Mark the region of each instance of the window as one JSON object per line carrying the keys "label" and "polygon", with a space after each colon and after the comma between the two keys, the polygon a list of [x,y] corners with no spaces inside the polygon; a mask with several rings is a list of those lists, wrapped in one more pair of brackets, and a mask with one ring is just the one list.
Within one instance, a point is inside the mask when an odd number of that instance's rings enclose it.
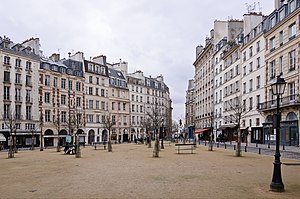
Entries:
{"label": "window", "polygon": [[93,77],[91,76],[89,76],[89,83],[93,83]]}
{"label": "window", "polygon": [[246,61],[246,52],[244,52],[243,55],[243,61]]}
{"label": "window", "polygon": [[260,95],[256,95],[256,101],[257,107],[259,107],[260,99]]}
{"label": "window", "polygon": [[132,110],[130,111],[135,112],[134,108],[136,107],[132,104]]}
{"label": "window", "polygon": [[274,15],[271,19],[271,28],[275,26],[276,24],[276,17]]}
{"label": "window", "polygon": [[96,84],[99,85],[100,84],[99,79],[99,77],[96,77]]}
{"label": "window", "polygon": [[66,113],[67,112],[63,111],[61,113],[61,121],[62,123],[66,123]]}
{"label": "window", "polygon": [[10,57],[6,56],[4,56],[4,64],[9,65],[10,65]]}
{"label": "window", "polygon": [[289,99],[292,100],[290,101],[295,100],[295,82],[291,82],[290,84],[289,82]]}
{"label": "window", "polygon": [[29,61],[26,61],[26,70],[31,70],[31,66],[33,64]]}
{"label": "window", "polygon": [[275,48],[275,37],[272,37],[270,40],[269,45],[270,51],[273,51]]}
{"label": "window", "polygon": [[4,100],[10,100],[10,87],[6,86],[4,86]]}
{"label": "window", "polygon": [[252,110],[253,108],[253,98],[251,96],[249,99],[249,110]]}
{"label": "window", "polygon": [[296,66],[296,50],[291,50],[293,51],[289,52],[289,71],[291,71],[295,70]]}
{"label": "window", "polygon": [[252,72],[253,70],[253,62],[250,62],[249,65],[249,72]]}
{"label": "window", "polygon": [[21,84],[22,83],[21,80],[21,74],[17,73],[15,75],[15,83],[17,84]]}
{"label": "window", "polygon": [[53,85],[56,89],[58,86],[58,78],[56,77],[54,77],[53,81]]}
{"label": "window", "polygon": [[31,111],[31,106],[26,106],[26,120],[32,120],[31,114],[32,116]]}
{"label": "window", "polygon": [[279,44],[280,46],[283,45],[283,31],[280,31],[279,34]]}
{"label": "window", "polygon": [[123,111],[126,111],[126,103],[123,103]]}
{"label": "window", "polygon": [[101,96],[104,97],[105,95],[105,90],[103,89],[101,89]]}
{"label": "window", "polygon": [[261,80],[260,76],[257,76],[256,79],[257,86],[256,87],[257,89],[260,88],[260,78]]}
{"label": "window", "polygon": [[89,95],[93,95],[93,89],[94,88],[90,87],[88,89],[89,92],[88,93]]}
{"label": "window", "polygon": [[15,67],[21,67],[21,60],[20,59],[16,59],[15,62]]}
{"label": "window", "polygon": [[76,91],[81,91],[81,83],[80,82],[76,82]]}
{"label": "window", "polygon": [[252,57],[253,53],[253,49],[252,45],[249,49],[249,57]]}
{"label": "window", "polygon": [[69,90],[72,90],[72,86],[73,84],[72,80],[69,80],[68,82],[68,86]]}
{"label": "window", "polygon": [[260,41],[257,41],[256,44],[256,48],[257,54],[260,50]]}
{"label": "window", "polygon": [[[26,90],[26,102],[31,102],[31,90]],[[41,99],[40,99],[41,101],[43,100]]]}
{"label": "window", "polygon": [[239,65],[236,65],[235,68],[235,74],[236,76],[239,75]]}
{"label": "window", "polygon": [[276,71],[275,60],[274,60],[270,62],[270,79],[274,79],[276,76]]}
{"label": "window", "polygon": [[93,109],[93,100],[89,100],[89,109]]}
{"label": "window", "polygon": [[76,107],[81,107],[81,98],[80,97],[76,97]]}
{"label": "window", "polygon": [[253,79],[250,79],[249,82],[249,91],[250,93],[253,89]]}
{"label": "window", "polygon": [[64,89],[66,88],[66,79],[61,79],[61,88]]}
{"label": "window", "polygon": [[112,102],[112,110],[115,110],[115,102]]}
{"label": "window", "polygon": [[97,99],[96,101],[96,109],[99,110],[100,108],[100,103]]}
{"label": "window", "polygon": [[50,103],[50,93],[49,92],[45,92],[44,97],[44,102],[46,103]]}
{"label": "window", "polygon": [[289,26],[289,39],[292,39],[296,37],[296,23],[293,23],[293,24]]}
{"label": "window", "polygon": [[4,82],[6,83],[10,83],[10,72],[6,71],[4,71]]}
{"label": "window", "polygon": [[51,111],[49,110],[45,110],[45,122],[49,122],[51,121],[50,117],[51,119]]}
{"label": "window", "polygon": [[293,12],[296,8],[296,0],[292,0],[291,2],[290,0],[290,12]]}
{"label": "window", "polygon": [[61,95],[61,105],[66,105],[66,95]]}
{"label": "window", "polygon": [[26,76],[26,86],[32,86],[31,76],[27,75]]}
{"label": "window", "polygon": [[257,69],[260,68],[260,57],[257,57],[256,61],[257,65],[256,63]]}
{"label": "window", "polygon": [[246,91],[246,82],[244,82],[243,85],[243,92],[245,95]]}
{"label": "window", "polygon": [[283,71],[283,56],[280,56],[279,59],[279,69],[280,71],[278,72],[282,73]]}
{"label": "window", "polygon": [[8,104],[4,104],[4,113],[3,118],[5,119],[9,119],[10,117],[10,105]]}
{"label": "window", "polygon": [[247,75],[246,74],[246,66],[244,66],[243,69],[243,76]]}
{"label": "window", "polygon": [[260,118],[256,118],[256,126],[260,126]]}
{"label": "window", "polygon": [[16,119],[21,120],[22,119],[21,116],[22,111],[21,110],[21,105],[16,105],[15,107],[15,111]]}
{"label": "window", "polygon": [[104,110],[105,110],[105,102],[101,102],[101,109]]}
{"label": "window", "polygon": [[45,75],[45,86],[50,86],[50,76],[49,75]]}

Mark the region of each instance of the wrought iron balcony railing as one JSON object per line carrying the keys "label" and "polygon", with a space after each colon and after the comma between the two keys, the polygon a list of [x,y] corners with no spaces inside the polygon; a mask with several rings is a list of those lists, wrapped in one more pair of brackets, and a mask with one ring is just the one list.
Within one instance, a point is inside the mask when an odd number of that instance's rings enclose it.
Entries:
{"label": "wrought iron balcony railing", "polygon": [[[296,106],[300,106],[300,95],[298,94],[296,95],[290,95],[286,97],[281,98],[280,101],[280,107]],[[276,99],[272,100],[260,103],[257,106],[257,110],[262,111],[266,111],[271,110],[276,108]]]}

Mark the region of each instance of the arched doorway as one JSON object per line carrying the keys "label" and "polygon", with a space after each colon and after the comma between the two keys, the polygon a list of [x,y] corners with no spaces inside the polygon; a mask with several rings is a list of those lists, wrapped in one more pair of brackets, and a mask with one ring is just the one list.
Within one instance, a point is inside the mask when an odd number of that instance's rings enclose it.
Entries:
{"label": "arched doorway", "polygon": [[286,117],[286,120],[281,122],[281,144],[292,146],[297,146],[299,142],[298,122],[298,118],[296,114],[293,112],[289,112]]}
{"label": "arched doorway", "polygon": [[59,133],[59,145],[61,146],[65,146],[66,145],[66,141],[67,131],[63,129],[63,131],[62,129]]}
{"label": "arched doorway", "polygon": [[52,130],[51,129],[47,129],[44,134],[44,146],[46,147],[53,146],[54,144],[54,140],[53,142],[54,138],[54,134]]}
{"label": "arched doorway", "polygon": [[102,131],[102,141],[104,142],[108,141],[108,133],[106,129]]}
{"label": "arched doorway", "polygon": [[78,136],[80,146],[81,145],[85,145],[85,135],[83,130],[82,129],[78,129],[76,133]]}
{"label": "arched doorway", "polygon": [[91,129],[88,133],[88,144],[90,144],[90,145],[95,142],[95,134],[94,130]]}
{"label": "arched doorway", "polygon": [[130,137],[131,141],[135,141],[137,138],[136,133],[134,128],[131,129],[131,133]]}
{"label": "arched doorway", "polygon": [[128,138],[128,134],[126,129],[124,129],[123,132],[123,142],[128,142],[129,141]]}

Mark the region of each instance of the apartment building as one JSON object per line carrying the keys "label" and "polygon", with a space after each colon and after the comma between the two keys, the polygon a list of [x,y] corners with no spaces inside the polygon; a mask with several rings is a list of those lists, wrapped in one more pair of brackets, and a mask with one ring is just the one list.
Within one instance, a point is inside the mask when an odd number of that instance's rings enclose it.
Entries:
{"label": "apartment building", "polygon": [[145,110],[145,119],[150,118],[153,123],[153,127],[150,133],[153,140],[155,136],[157,130],[160,136],[170,136],[171,131],[171,114],[172,110],[169,89],[165,83],[164,84],[164,79],[162,75],[160,75],[154,78],[150,76],[145,78],[145,93],[146,97]]}
{"label": "apartment building", "polygon": [[186,92],[186,96],[185,111],[185,126],[188,130],[189,137],[192,137],[192,135],[195,129],[194,119],[195,115],[194,104],[195,95],[194,97],[195,91],[194,80],[192,79],[188,81],[188,88]]}
{"label": "apartment building", "polygon": [[[111,138],[116,141],[122,142],[126,142],[130,141],[130,124],[129,126],[130,118],[130,112],[129,91],[127,83],[126,78],[121,70],[117,70],[112,67],[117,67],[113,65],[108,65],[109,83],[109,90],[108,94],[109,98],[109,111],[112,120],[115,125],[112,127]],[[128,63],[126,63],[119,63],[124,65]]]}
{"label": "apartment building", "polygon": [[264,143],[274,143],[276,139],[274,133],[272,126],[273,120],[273,114],[276,107],[276,96],[272,95],[271,85],[278,76],[280,76],[286,80],[286,87],[284,93],[281,97],[280,101],[281,123],[281,136],[280,143],[286,145],[299,146],[299,108],[300,104],[299,91],[299,49],[300,33],[299,29],[300,5],[300,0],[292,0],[280,1],[275,1],[276,9],[268,16],[264,22],[264,26],[266,45],[265,57],[266,67],[266,74],[265,97],[264,102],[259,103],[259,109],[264,115],[266,119],[263,125]]}
{"label": "apartment building", "polygon": [[[39,80],[38,71],[40,63],[39,56],[39,48],[32,48],[27,45],[26,41],[20,44],[12,42],[9,38],[4,36],[5,37],[0,37],[0,94],[0,102],[1,106],[0,113],[0,120],[1,126],[0,133],[3,134],[6,140],[5,147],[7,147],[11,132],[13,132],[13,136],[16,143],[17,147],[25,147],[32,146],[32,139],[35,146],[38,146],[40,142],[39,129],[40,124],[39,105],[38,99],[39,99],[38,91],[39,87],[38,84]],[[38,42],[38,38],[34,39],[32,38],[33,43]]]}
{"label": "apartment building", "polygon": [[137,71],[133,73],[129,73],[127,76],[127,80],[129,89],[130,99],[130,122],[131,130],[130,128],[131,134],[131,140],[137,139],[141,139],[145,138],[145,130],[143,122],[144,122],[145,116],[145,106],[146,102],[145,87],[145,77],[142,71]]}
{"label": "apartment building", "polygon": [[106,65],[106,56],[99,56],[92,59],[92,61],[84,60],[85,78],[86,104],[87,104],[85,113],[87,118],[85,130],[88,138],[86,143],[91,144],[95,142],[106,141],[108,140],[108,133],[105,124],[106,121],[105,118],[107,114],[109,103],[108,93],[109,87],[109,83],[108,68]]}
{"label": "apartment building", "polygon": [[265,96],[264,88],[265,80],[265,41],[263,33],[263,21],[265,17],[260,13],[253,12],[244,15],[244,23],[243,42],[241,42],[241,63],[242,69],[241,73],[242,99],[245,109],[246,114],[243,116],[241,124],[242,141],[245,142],[259,143],[263,143],[263,132],[262,123],[264,122],[264,118],[262,114],[257,110],[258,105]]}
{"label": "apartment building", "polygon": [[85,110],[84,100],[85,102],[84,85],[84,75],[82,62],[70,59],[60,59],[60,54],[54,54],[48,58],[43,57],[40,59],[39,80],[39,112],[41,119],[41,129],[43,137],[43,141],[44,147],[50,147],[59,145],[61,146],[65,145],[65,140],[67,135],[75,136],[75,134],[80,134],[80,142],[85,143],[85,118],[84,114]]}

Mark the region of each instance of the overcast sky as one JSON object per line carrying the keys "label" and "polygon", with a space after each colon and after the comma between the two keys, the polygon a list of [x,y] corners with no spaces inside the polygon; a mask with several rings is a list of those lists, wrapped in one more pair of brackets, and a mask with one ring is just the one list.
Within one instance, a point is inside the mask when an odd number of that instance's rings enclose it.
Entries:
{"label": "overcast sky", "polygon": [[[166,83],[169,87],[173,104],[173,120],[184,119],[185,96],[189,80],[194,76],[195,47],[200,44],[204,44],[205,38],[213,27],[214,20],[242,19],[243,14],[247,13],[246,5],[256,3],[256,10],[258,10],[257,1],[249,0],[14,0],[1,2],[0,11],[1,36],[8,35],[16,44],[32,37],[40,38],[41,46],[45,56],[49,56],[53,53],[60,53],[62,58],[67,56],[69,52],[83,51],[86,59],[99,55],[106,55],[109,63],[116,63],[121,59],[129,63],[129,73],[141,69],[145,75],[155,77],[162,74]],[[273,11],[274,5],[274,0],[261,0],[259,4],[263,13],[267,15]]]}

